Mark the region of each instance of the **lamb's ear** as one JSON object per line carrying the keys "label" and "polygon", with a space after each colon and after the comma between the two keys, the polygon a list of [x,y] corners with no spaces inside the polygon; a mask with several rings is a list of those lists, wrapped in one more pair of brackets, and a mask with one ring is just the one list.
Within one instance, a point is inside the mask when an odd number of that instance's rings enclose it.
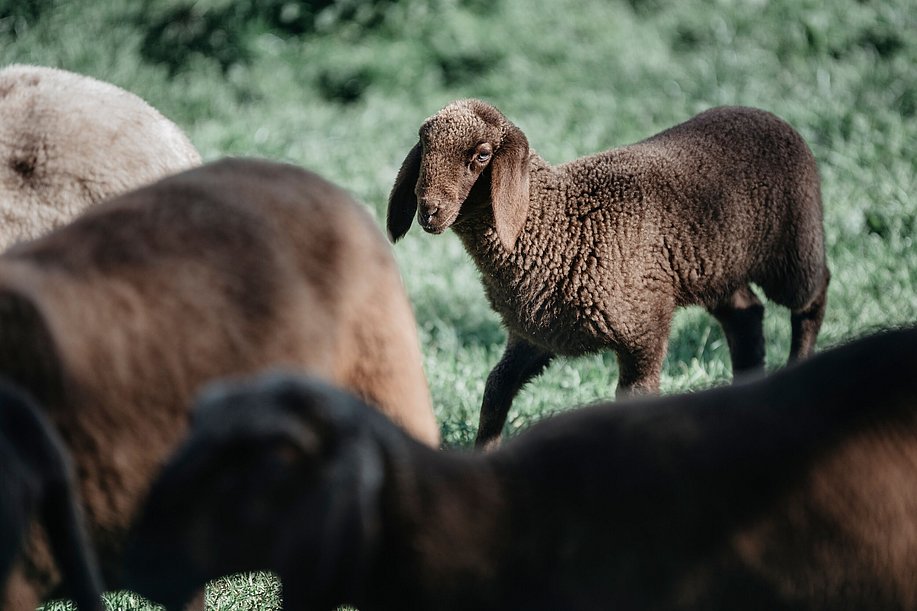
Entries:
{"label": "lamb's ear", "polygon": [[491,197],[496,231],[501,243],[508,252],[512,252],[526,220],[529,207],[529,149],[527,139],[520,129],[510,123],[501,144],[497,150],[491,163]]}
{"label": "lamb's ear", "polygon": [[417,203],[415,188],[419,177],[421,157],[421,146],[419,142],[410,150],[400,169],[389,197],[387,216],[387,229],[389,238],[393,243],[403,237],[411,225],[417,209]]}

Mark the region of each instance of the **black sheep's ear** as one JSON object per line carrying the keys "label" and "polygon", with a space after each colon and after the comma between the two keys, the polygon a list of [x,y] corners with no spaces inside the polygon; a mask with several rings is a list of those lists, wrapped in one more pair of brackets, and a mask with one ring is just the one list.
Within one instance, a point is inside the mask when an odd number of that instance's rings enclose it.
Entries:
{"label": "black sheep's ear", "polygon": [[15,446],[5,435],[4,429],[0,427],[0,463],[3,467],[2,493],[0,493],[0,560],[0,583],[12,573],[14,563],[22,549],[31,518],[28,505],[23,497],[24,491],[20,489],[24,474],[12,473],[21,469]]}
{"label": "black sheep's ear", "polygon": [[512,252],[526,220],[529,207],[529,148],[527,140],[522,131],[514,125],[508,124],[502,143],[497,150],[491,163],[491,197],[496,231],[502,245],[508,252]]}
{"label": "black sheep's ear", "polygon": [[294,526],[288,543],[281,544],[274,552],[281,581],[284,606],[291,609],[332,609],[345,602],[366,583],[374,561],[373,551],[377,549],[381,530],[381,497],[384,478],[384,462],[374,439],[354,436],[337,448],[324,467],[320,482],[310,491],[314,512],[309,514],[314,520],[310,526]]}
{"label": "black sheep's ear", "polygon": [[82,512],[74,496],[74,482],[60,479],[55,479],[47,484],[41,509],[43,525],[48,534],[48,538],[56,560],[62,572],[65,586],[81,611],[99,611],[104,608],[101,596],[103,588],[95,555],[85,531]]}
{"label": "black sheep's ear", "polygon": [[421,146],[419,141],[407,155],[399,171],[389,198],[387,216],[387,229],[389,238],[393,243],[403,237],[411,225],[417,209],[417,200],[415,192],[415,188],[419,177],[421,157]]}
{"label": "black sheep's ear", "polygon": [[68,452],[52,427],[41,414],[38,407],[32,405],[25,400],[13,397],[11,402],[19,401],[18,407],[31,422],[21,442],[27,449],[20,453],[34,471],[41,474],[43,482],[39,511],[41,522],[47,534],[50,547],[62,575],[65,586],[81,611],[98,611],[103,609],[101,594],[103,589],[96,557],[85,529],[85,522],[78,500],[77,486]]}

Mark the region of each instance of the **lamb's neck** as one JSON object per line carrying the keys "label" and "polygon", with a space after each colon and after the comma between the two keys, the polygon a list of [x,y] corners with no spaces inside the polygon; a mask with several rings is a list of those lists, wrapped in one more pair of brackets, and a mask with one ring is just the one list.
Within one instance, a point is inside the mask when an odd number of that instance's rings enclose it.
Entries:
{"label": "lamb's neck", "polygon": [[[411,446],[410,455],[392,456],[383,494],[382,522],[385,526],[378,562],[366,601],[359,609],[431,609],[432,601],[453,600],[458,604],[475,593],[449,590],[475,582],[475,575],[490,575],[495,567],[491,567],[497,553],[494,549],[505,535],[506,522],[502,508],[501,488],[485,456],[450,452],[436,452],[425,447]],[[462,576],[462,583],[458,583],[457,574]]]}
{"label": "lamb's neck", "polygon": [[511,281],[519,277],[520,271],[527,269],[534,260],[552,258],[553,253],[568,252],[572,225],[566,210],[559,203],[559,198],[555,195],[562,186],[563,180],[562,173],[533,152],[529,160],[529,208],[525,224],[512,252],[507,251],[499,239],[494,222],[488,184],[486,189],[481,189],[480,201],[473,202],[471,207],[479,212],[454,226],[454,230],[485,278],[492,278],[498,282],[502,280]]}
{"label": "lamb's neck", "polygon": [[564,300],[583,293],[577,288],[584,280],[583,274],[574,271],[595,255],[589,223],[582,223],[568,202],[577,200],[575,194],[570,194],[566,168],[550,165],[532,153],[529,172],[529,208],[525,223],[510,253],[502,244],[495,229],[489,196],[485,206],[478,202],[472,208],[478,213],[455,226],[455,230],[478,269],[489,302],[508,328],[516,334],[561,353],[579,353],[587,345],[581,337],[571,339],[568,332],[573,322],[557,320],[557,312],[577,310],[558,304]]}

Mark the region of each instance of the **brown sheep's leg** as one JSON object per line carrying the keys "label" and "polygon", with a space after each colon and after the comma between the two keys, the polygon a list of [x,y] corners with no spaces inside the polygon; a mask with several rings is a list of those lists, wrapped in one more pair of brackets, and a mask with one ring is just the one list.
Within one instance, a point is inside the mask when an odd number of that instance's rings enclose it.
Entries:
{"label": "brown sheep's leg", "polygon": [[664,332],[654,336],[644,338],[644,342],[640,345],[621,348],[617,351],[619,370],[619,375],[616,398],[621,399],[633,395],[658,393],[662,365],[667,351],[668,339],[668,325],[664,325]]}
{"label": "brown sheep's leg", "polygon": [[792,363],[797,360],[808,357],[814,350],[816,341],[824,316],[827,298],[828,279],[826,280],[824,286],[816,297],[805,308],[791,312],[791,348],[788,362]]}
{"label": "brown sheep's leg", "polygon": [[763,371],[765,362],[765,342],[763,330],[764,307],[750,286],[746,285],[733,293],[730,297],[710,310],[722,327],[729,347],[734,377],[742,373]]}
{"label": "brown sheep's leg", "polygon": [[520,338],[510,335],[503,355],[498,363],[490,373],[486,383],[480,416],[479,428],[475,444],[476,448],[490,449],[498,445],[513,398],[526,383],[542,372],[551,361],[554,355],[534,346]]}

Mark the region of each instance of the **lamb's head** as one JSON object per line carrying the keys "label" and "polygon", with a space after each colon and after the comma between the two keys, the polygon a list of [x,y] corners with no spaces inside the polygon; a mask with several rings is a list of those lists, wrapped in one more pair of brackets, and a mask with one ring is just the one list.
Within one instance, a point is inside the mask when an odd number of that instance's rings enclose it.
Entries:
{"label": "lamb's head", "polygon": [[[418,142],[407,155],[397,177],[389,199],[387,226],[391,240],[396,241],[406,233],[416,213],[419,223],[426,231],[437,234],[475,214],[492,214],[494,227],[501,242],[511,252],[526,220],[529,201],[528,180],[529,146],[524,134],[494,107],[479,100],[461,100],[452,103],[424,122],[420,129]],[[490,206],[481,205],[489,200]]]}
{"label": "lamb's head", "polygon": [[249,382],[217,384],[204,392],[194,412],[191,434],[154,483],[141,516],[130,537],[125,558],[127,587],[165,605],[168,610],[180,610],[209,579],[242,571],[271,570],[280,575],[287,608],[333,608],[357,588],[370,561],[380,522],[378,505],[383,476],[381,452],[372,435],[373,424],[395,426],[353,396],[314,380],[273,373]]}

